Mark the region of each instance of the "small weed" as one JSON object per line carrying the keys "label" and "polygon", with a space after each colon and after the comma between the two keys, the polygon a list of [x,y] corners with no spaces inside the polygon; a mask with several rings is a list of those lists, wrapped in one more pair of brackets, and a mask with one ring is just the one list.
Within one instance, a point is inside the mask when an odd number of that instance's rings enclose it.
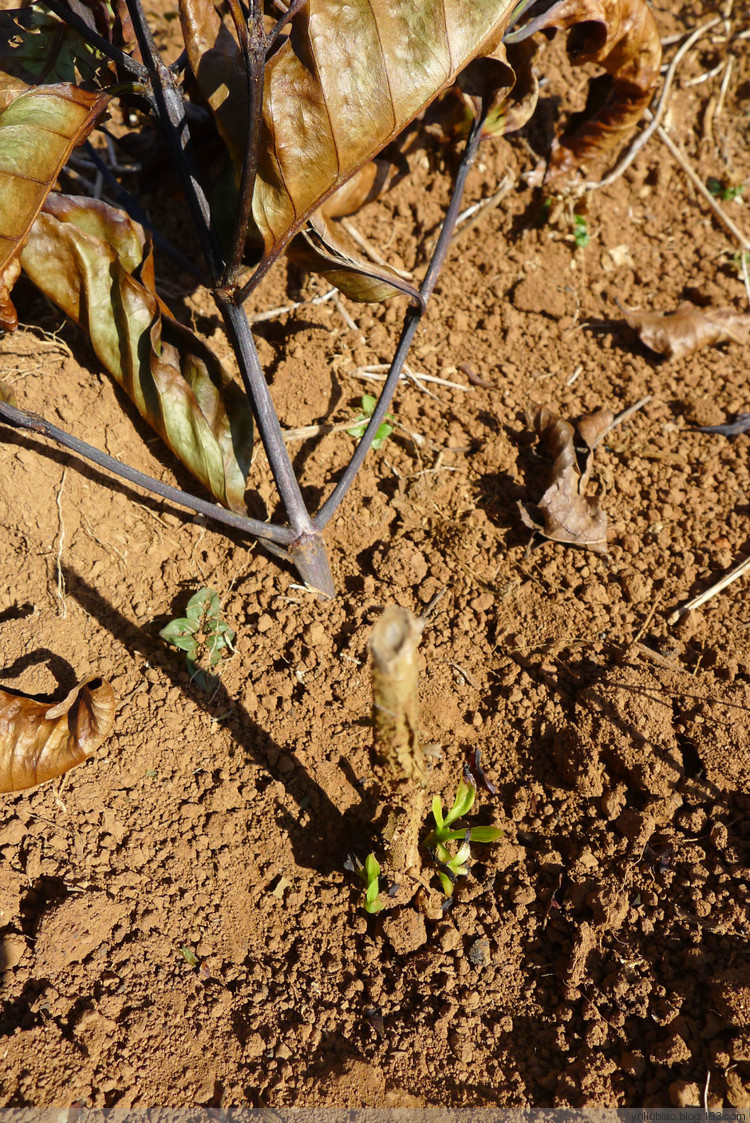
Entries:
{"label": "small weed", "polygon": [[[235,633],[221,617],[221,605],[217,592],[205,586],[191,597],[187,605],[185,617],[174,619],[158,634],[174,647],[185,652],[187,667],[193,681],[203,690],[213,689],[218,684],[218,676],[210,672],[233,650]],[[209,671],[201,667],[200,663],[208,665]]]}
{"label": "small weed", "polygon": [[193,968],[199,968],[199,960],[193,951],[187,946],[181,946],[179,950],[184,959],[189,966]]}
{"label": "small weed", "polygon": [[714,177],[708,177],[706,181],[706,187],[711,195],[724,201],[731,201],[741,196],[744,190],[744,184],[732,185],[727,185],[722,181]]}
{"label": "small weed", "polygon": [[573,237],[577,248],[582,248],[588,245],[590,241],[590,237],[587,224],[587,219],[582,215],[574,215],[574,224]]}
{"label": "small weed", "polygon": [[744,280],[743,259],[746,268],[750,269],[750,251],[745,251],[742,253],[738,252],[732,255],[732,263],[740,280]]}
{"label": "small weed", "polygon": [[365,911],[371,914],[378,914],[383,908],[379,895],[379,888],[380,866],[373,854],[368,854],[363,866],[356,858],[352,857],[345,862],[345,867],[351,870],[365,885],[365,901],[364,905]]}
{"label": "small weed", "polygon": [[[439,876],[446,897],[452,896],[454,883],[457,877],[467,875],[468,869],[467,862],[470,856],[470,841],[487,843],[494,841],[503,835],[503,830],[492,826],[451,829],[452,824],[466,815],[473,805],[476,795],[476,787],[461,779],[453,805],[444,817],[440,797],[435,795],[432,805],[432,810],[436,826],[426,839],[424,845],[435,854],[439,867]],[[462,840],[456,853],[452,854],[445,843]]]}
{"label": "small weed", "polygon": [[[357,439],[362,437],[377,404],[377,399],[372,395],[364,394],[361,399],[361,415],[356,420],[354,425],[346,432],[351,436]],[[376,435],[372,442],[372,448],[377,451],[394,431],[394,418],[390,413],[379,427]]]}

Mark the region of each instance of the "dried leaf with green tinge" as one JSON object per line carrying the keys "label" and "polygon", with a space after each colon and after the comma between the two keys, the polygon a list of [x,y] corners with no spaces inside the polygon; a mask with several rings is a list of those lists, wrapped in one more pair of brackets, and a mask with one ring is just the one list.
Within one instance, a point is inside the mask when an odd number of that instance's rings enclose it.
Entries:
{"label": "dried leaf with green tinge", "polygon": [[0,328],[11,331],[18,323],[10,297],[10,290],[15,279],[12,263],[19,253],[29,230],[72,150],[86,138],[108,101],[107,95],[87,92],[68,83],[34,88],[17,96],[0,115]]}
{"label": "dried leaf with green tinge", "polygon": [[101,202],[57,194],[50,196],[30,233],[21,255],[22,267],[36,286],[78,324],[86,327],[97,356],[125,390],[143,416],[179,458],[219,502],[240,513],[246,513],[244,495],[252,451],[253,421],[251,409],[245,395],[205,344],[173,318],[154,290],[153,262],[150,247],[141,228],[120,211]]}
{"label": "dried leaf with green tinge", "polygon": [[[253,215],[268,257],[275,257],[329,196],[400,133],[473,59],[493,54],[504,59],[501,37],[513,9],[512,0],[414,0],[383,4],[368,0],[310,0],[294,18],[291,34],[269,60],[265,72],[261,153],[253,201]],[[221,22],[211,0],[180,0],[180,15],[190,63],[202,93],[211,106],[225,142],[238,161],[245,146],[246,86],[237,44]]]}

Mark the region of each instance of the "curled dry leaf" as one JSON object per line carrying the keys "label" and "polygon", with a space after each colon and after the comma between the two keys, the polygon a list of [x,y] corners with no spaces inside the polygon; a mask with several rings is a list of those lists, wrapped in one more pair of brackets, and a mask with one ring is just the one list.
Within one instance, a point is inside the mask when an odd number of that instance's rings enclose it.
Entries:
{"label": "curled dry leaf", "polygon": [[571,174],[582,162],[607,154],[620,147],[629,137],[651,100],[659,79],[662,51],[658,28],[645,0],[562,0],[528,23],[521,34],[525,36],[547,29],[571,30],[566,49],[573,64],[596,63],[603,67],[611,82],[608,94],[599,108],[554,146],[546,171],[542,166],[529,178],[533,186],[563,174]]}
{"label": "curled dry leaf", "polygon": [[679,359],[702,347],[724,342],[746,343],[750,334],[750,313],[741,313],[730,307],[716,308],[702,308],[689,301],[681,302],[673,314],[639,312],[629,309],[617,301],[629,327],[636,331],[641,341],[651,350],[663,355],[668,359]]}
{"label": "curled dry leaf", "polygon": [[76,686],[63,701],[55,705],[12,694],[0,688],[0,792],[6,793],[24,790],[60,775],[92,755],[110,733],[114,723],[115,697],[112,687],[105,679],[90,679]]}
{"label": "curled dry leaf", "polygon": [[21,94],[0,114],[0,329],[11,330],[17,325],[17,317],[10,298],[10,290],[16,275],[13,264],[37,215],[73,148],[84,140],[107,104],[107,95],[86,92],[68,83],[35,88]]}
{"label": "curled dry leaf", "polygon": [[243,514],[246,510],[244,495],[252,451],[253,423],[251,408],[243,392],[203,342],[175,320],[155,293],[153,258],[142,228],[120,211],[99,201],[56,194],[51,195],[29,234],[20,262],[34,284],[75,322],[86,328],[97,356],[124,389],[144,417],[176,455],[219,502]]}
{"label": "curled dry leaf", "polygon": [[332,220],[354,213],[369,202],[375,200],[386,188],[391,169],[390,162],[383,160],[373,160],[364,165],[341,187],[328,198],[323,206],[311,215],[303,230],[293,239],[287,250],[288,256],[309,271],[320,274],[329,282],[352,299],[361,302],[380,302],[403,293],[416,302],[420,299],[416,289],[388,267],[363,261],[343,228]]}
{"label": "curled dry leaf", "polygon": [[[253,216],[268,258],[277,256],[312,213],[351,176],[396,137],[473,59],[489,55],[504,59],[501,37],[513,7],[511,0],[414,0],[387,5],[370,0],[310,0],[294,18],[291,33],[269,60],[265,71],[261,152],[253,200]],[[189,61],[202,93],[213,109],[220,132],[237,159],[244,149],[245,83],[237,45],[218,17],[211,0],[180,0],[180,15]]]}
{"label": "curled dry leaf", "polygon": [[534,405],[527,410],[527,422],[554,458],[551,473],[551,481],[535,508],[520,504],[521,518],[525,525],[550,540],[585,547],[599,553],[607,553],[607,514],[600,510],[598,500],[585,494],[590,479],[592,459],[591,450],[612,422],[612,415],[607,411],[602,411],[581,420],[588,450],[584,470],[580,468],[575,446],[575,430],[572,424],[562,419],[546,407]]}

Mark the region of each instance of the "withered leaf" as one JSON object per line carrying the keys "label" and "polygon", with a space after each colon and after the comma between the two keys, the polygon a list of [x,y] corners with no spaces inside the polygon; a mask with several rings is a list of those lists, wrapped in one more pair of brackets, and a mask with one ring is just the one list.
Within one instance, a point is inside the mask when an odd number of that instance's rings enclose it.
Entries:
{"label": "withered leaf", "polygon": [[[534,405],[527,410],[527,422],[555,459],[550,472],[551,481],[535,509],[519,503],[521,518],[525,525],[548,539],[567,544],[585,547],[599,553],[607,553],[607,515],[600,509],[598,500],[585,494],[591,476],[592,456],[590,444],[583,473],[579,466],[575,445],[575,427],[544,406]],[[589,420],[586,442],[590,439],[597,440],[611,422],[604,427],[604,410]]]}
{"label": "withered leaf", "polygon": [[[253,216],[268,257],[276,257],[312,213],[361,166],[369,161],[406,127],[473,59],[489,55],[503,57],[502,33],[513,8],[512,0],[414,0],[385,4],[369,0],[310,0],[293,19],[291,34],[269,60],[265,72],[261,153],[253,201]],[[237,45],[216,14],[212,0],[180,0],[180,15],[190,64],[230,151],[240,155],[244,148],[245,84]]]}
{"label": "withered leaf", "polygon": [[363,262],[359,257],[346,233],[319,210],[310,219],[306,227],[293,241],[288,249],[289,257],[309,271],[317,273],[353,300],[363,302],[381,302],[393,296],[406,295],[416,302],[420,299],[417,290],[388,267]]}
{"label": "withered leaf", "polygon": [[78,32],[67,26],[55,16],[35,4],[28,7],[0,11],[0,110],[4,109],[21,92],[30,87],[42,84],[70,83],[77,86],[104,85],[111,76],[109,60],[86,42]]}
{"label": "withered leaf", "polygon": [[609,92],[599,108],[554,146],[546,170],[541,166],[528,180],[534,185],[563,174],[570,174],[585,161],[604,155],[621,146],[629,137],[651,100],[659,79],[662,52],[659,32],[652,14],[644,0],[561,0],[524,27],[523,35],[547,29],[572,30],[566,47],[573,64],[598,63],[611,78]]}
{"label": "withered leaf", "polygon": [[97,356],[125,390],[140,412],[175,454],[220,503],[245,514],[244,494],[252,451],[253,417],[247,398],[205,344],[172,317],[166,305],[155,295],[153,257],[142,229],[122,212],[99,201],[56,194],[50,196],[32,229],[21,255],[21,264],[35,285],[79,325],[85,326]]}
{"label": "withered leaf", "polygon": [[378,197],[385,188],[391,169],[390,162],[383,160],[373,160],[364,165],[311,216],[306,226],[292,241],[287,250],[288,256],[307,270],[320,274],[330,283],[355,301],[366,302],[381,302],[391,297],[404,294],[414,301],[419,301],[417,290],[386,265],[376,265],[362,260],[348,235],[333,219],[352,214]]}
{"label": "withered leaf", "polygon": [[610,409],[602,408],[591,414],[582,416],[576,423],[576,429],[589,450],[593,450],[612,426],[615,418],[614,414]]}
{"label": "withered leaf", "polygon": [[107,680],[88,679],[74,688],[61,703],[54,705],[0,690],[0,792],[6,793],[24,790],[60,775],[92,755],[113,729],[116,696]]}
{"label": "withered leaf", "polygon": [[14,279],[12,262],[19,252],[30,228],[73,148],[84,140],[107,103],[107,95],[86,92],[68,83],[35,88],[20,94],[0,115],[0,317],[0,327],[12,328],[18,323],[10,298],[10,289]]}
{"label": "withered leaf", "polygon": [[702,308],[689,301],[682,301],[672,314],[639,312],[629,309],[617,301],[629,327],[637,332],[640,339],[649,349],[663,355],[668,359],[679,359],[702,347],[724,342],[746,343],[750,334],[750,313],[739,312],[730,307],[716,308]]}

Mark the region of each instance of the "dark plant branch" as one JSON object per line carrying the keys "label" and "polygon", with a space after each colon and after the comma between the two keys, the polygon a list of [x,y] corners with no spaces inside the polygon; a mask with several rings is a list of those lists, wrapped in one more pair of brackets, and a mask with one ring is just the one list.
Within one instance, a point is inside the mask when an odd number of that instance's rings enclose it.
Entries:
{"label": "dark plant branch", "polygon": [[133,195],[124,188],[90,142],[86,141],[83,147],[87,155],[92,161],[113,193],[117,201],[131,218],[150,232],[155,244],[161,249],[182,269],[187,272],[200,284],[210,286],[210,279],[188,259],[154,226]]}
{"label": "dark plant branch", "polygon": [[221,285],[228,288],[234,285],[242,262],[252,209],[252,201],[259,160],[266,50],[266,39],[263,28],[263,14],[260,0],[252,0],[249,24],[245,19],[239,0],[229,0],[229,7],[236,29],[245,71],[247,111],[246,131],[241,174],[239,206],[236,218],[232,243]]}
{"label": "dark plant branch", "polygon": [[205,258],[212,277],[217,279],[224,267],[224,255],[213,226],[208,202],[198,177],[182,93],[176,84],[174,77],[161,58],[139,0],[127,0],[127,6],[141,53],[146,65],[157,108],[157,119],[163,131],[192,214]]}
{"label": "dark plant branch", "polygon": [[100,53],[114,61],[124,71],[140,82],[147,83],[149,76],[147,68],[101,36],[65,5],[57,0],[40,0],[41,4],[74,30],[79,33],[84,40],[97,49]]}
{"label": "dark plant branch", "polygon": [[70,450],[90,462],[147,491],[263,541],[285,546],[293,542],[296,536],[292,530],[245,517],[225,509],[211,502],[198,498],[147,475],[127,465],[53,425],[37,415],[21,410],[0,400],[0,420],[12,428],[34,432]]}
{"label": "dark plant branch", "polygon": [[308,0],[292,0],[286,12],[280,17],[267,37],[266,50],[266,58],[274,48],[280,34],[284,28],[308,2]]}
{"label": "dark plant branch", "polygon": [[258,427],[275,481],[285,507],[292,531],[293,538],[303,534],[315,534],[315,528],[305,505],[288,453],[281,428],[262,369],[245,311],[227,297],[215,292],[214,297],[224,319],[236,356],[247,394],[253,406]]}
{"label": "dark plant branch", "polygon": [[477,154],[485,118],[482,112],[475,121],[466,143],[457,175],[451,200],[445,216],[438,241],[420,289],[423,303],[408,310],[397,349],[380,396],[366,429],[343,475],[313,520],[315,527],[321,532],[340,505],[352,484],[387,413],[413,339],[446,258],[460,209],[467,177]]}

